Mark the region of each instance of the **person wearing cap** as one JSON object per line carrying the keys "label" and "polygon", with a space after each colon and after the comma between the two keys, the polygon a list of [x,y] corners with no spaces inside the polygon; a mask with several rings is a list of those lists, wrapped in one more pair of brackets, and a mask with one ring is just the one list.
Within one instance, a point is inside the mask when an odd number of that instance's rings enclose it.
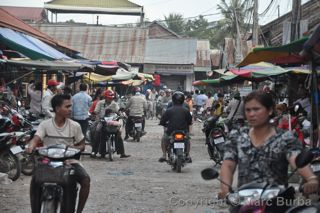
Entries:
{"label": "person wearing cap", "polygon": [[88,87],[87,84],[81,83],[79,89],[80,87],[80,91],[72,97],[72,114],[73,120],[79,123],[81,127],[83,134],[86,135],[86,132],[88,127],[89,109],[92,104],[92,100],[91,96],[88,95],[87,92]]}
{"label": "person wearing cap", "polygon": [[60,83],[53,79],[50,79],[47,83],[47,89],[44,94],[42,98],[42,112],[45,116],[45,118],[50,118],[54,117],[54,114],[52,109],[51,102],[52,97],[56,94],[57,90],[57,87],[59,84]]}
{"label": "person wearing cap", "polygon": [[[110,110],[114,113],[118,113],[118,112],[120,108],[118,104],[114,101],[115,95],[114,91],[107,89],[104,93],[105,100],[99,100],[94,111],[95,114],[97,119],[98,123],[100,119],[104,118],[106,110]],[[120,154],[120,158],[125,158],[130,157],[130,155],[126,155],[125,152],[123,141],[120,129],[116,134],[115,147],[118,155],[119,154]],[[91,157],[95,157],[98,151],[98,145],[100,141],[96,140],[95,139],[93,146],[93,152],[91,153]],[[105,157],[105,153],[100,153],[102,158]],[[100,152],[105,152],[105,150],[101,150]]]}

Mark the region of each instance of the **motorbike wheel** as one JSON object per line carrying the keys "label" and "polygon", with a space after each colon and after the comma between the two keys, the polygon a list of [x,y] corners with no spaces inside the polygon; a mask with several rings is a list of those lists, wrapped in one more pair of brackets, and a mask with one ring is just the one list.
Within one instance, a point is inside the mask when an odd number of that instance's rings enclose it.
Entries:
{"label": "motorbike wheel", "polygon": [[23,159],[21,163],[21,171],[24,175],[31,176],[34,172],[36,165],[36,161],[33,155],[28,155],[30,154],[23,153],[24,158]]}
{"label": "motorbike wheel", "polygon": [[179,173],[181,173],[182,163],[182,156],[178,156],[176,162],[176,171]]}
{"label": "motorbike wheel", "polygon": [[213,150],[213,155],[212,160],[217,164],[221,164],[222,160],[222,156],[220,152],[217,148],[218,147],[214,146],[212,152]]}
{"label": "motorbike wheel", "polygon": [[113,153],[113,152],[111,144],[111,139],[109,138],[106,143],[107,143],[108,152],[109,160],[112,161],[113,161],[113,155],[112,157]]}
{"label": "motorbike wheel", "polygon": [[140,142],[141,135],[141,131],[136,131],[136,141],[139,142]]}
{"label": "motorbike wheel", "polygon": [[21,165],[19,159],[8,150],[1,153],[0,154],[0,162],[4,164],[2,165],[0,165],[0,171],[2,166],[4,170],[0,172],[4,172],[7,173],[9,178],[14,181],[18,179],[20,177],[21,171]]}
{"label": "motorbike wheel", "polygon": [[211,145],[208,144],[207,147],[207,149],[210,159],[212,159],[213,161],[214,157],[213,150],[211,146]]}
{"label": "motorbike wheel", "polygon": [[54,213],[58,212],[56,210],[55,200],[53,199],[49,200],[46,200],[42,201],[41,206],[41,211],[39,212],[44,213]]}

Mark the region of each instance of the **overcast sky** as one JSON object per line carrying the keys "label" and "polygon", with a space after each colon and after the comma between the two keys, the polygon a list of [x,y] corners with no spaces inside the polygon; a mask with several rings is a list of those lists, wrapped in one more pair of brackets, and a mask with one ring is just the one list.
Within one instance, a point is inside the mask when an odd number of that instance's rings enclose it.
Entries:
{"label": "overcast sky", "polygon": [[[200,15],[205,15],[205,18],[210,21],[221,19],[222,16],[218,14],[217,6],[222,0],[131,0],[131,1],[144,7],[145,17],[151,21],[156,20],[163,20],[165,15],[166,16],[171,13],[178,13],[183,14],[184,18],[193,17]],[[278,16],[278,12],[277,5],[280,5],[280,16],[290,11],[292,6],[292,0],[275,0],[267,14],[259,17],[259,24],[265,24],[277,18]],[[136,16],[126,16],[104,15],[99,15],[99,24],[113,24],[136,23],[139,18]],[[48,2],[48,0],[0,0],[0,5],[7,6],[20,6],[39,7],[43,7],[44,2]],[[68,14],[58,14],[58,21],[64,21],[72,19],[78,22],[85,22],[91,24],[96,23],[96,15]],[[267,8],[271,1],[272,0],[259,0],[259,13],[261,13]],[[310,0],[302,0],[302,3],[309,1]]]}

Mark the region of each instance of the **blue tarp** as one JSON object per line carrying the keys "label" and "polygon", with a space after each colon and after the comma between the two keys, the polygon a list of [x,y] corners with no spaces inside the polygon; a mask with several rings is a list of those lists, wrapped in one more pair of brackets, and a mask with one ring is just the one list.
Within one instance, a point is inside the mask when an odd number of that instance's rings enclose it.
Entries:
{"label": "blue tarp", "polygon": [[38,59],[59,60],[68,59],[66,60],[71,59],[71,58],[50,46],[38,39],[28,35],[18,32],[12,30],[7,28],[0,28],[0,42],[3,42],[4,44],[12,49],[17,51],[34,60]]}

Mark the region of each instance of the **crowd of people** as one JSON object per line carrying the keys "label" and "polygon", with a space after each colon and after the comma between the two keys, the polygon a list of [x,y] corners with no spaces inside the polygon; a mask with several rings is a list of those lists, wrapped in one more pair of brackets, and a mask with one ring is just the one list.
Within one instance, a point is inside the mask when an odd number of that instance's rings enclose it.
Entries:
{"label": "crowd of people", "polygon": [[[46,118],[40,125],[28,149],[29,153],[42,141],[46,146],[55,143],[60,143],[83,150],[85,145],[85,136],[89,126],[89,119],[95,120],[90,129],[94,135],[99,135],[99,122],[107,112],[119,113],[121,110],[127,112],[127,119],[124,140],[120,129],[115,133],[115,146],[117,154],[122,158],[127,158],[131,156],[126,154],[123,141],[128,139],[130,130],[136,117],[142,117],[142,135],[146,134],[145,129],[145,116],[149,110],[151,117],[159,117],[159,125],[164,126],[163,136],[161,142],[162,155],[158,162],[165,162],[167,157],[166,153],[170,134],[175,130],[182,130],[192,137],[192,123],[196,122],[195,115],[200,110],[204,110],[216,118],[225,117],[229,132],[224,152],[224,158],[221,169],[221,178],[225,183],[232,184],[234,171],[238,165],[239,171],[238,186],[254,180],[265,180],[287,185],[287,171],[289,163],[295,169],[294,159],[305,144],[298,140],[304,141],[312,125],[308,121],[310,114],[308,98],[304,92],[300,92],[301,97],[295,102],[300,107],[297,111],[287,106],[285,102],[274,104],[274,100],[269,91],[263,90],[255,91],[242,98],[239,91],[234,91],[231,95],[232,99],[228,101],[222,92],[214,93],[196,90],[192,92],[173,91],[168,88],[163,90],[149,89],[143,94],[140,87],[134,87],[133,93],[128,96],[124,108],[120,107],[119,98],[116,92],[111,89],[97,89],[92,97],[88,93],[88,85],[84,83],[79,84],[79,91],[70,96],[73,92],[69,87],[59,88],[59,82],[51,78],[47,84],[47,88],[42,95],[42,83],[29,82],[28,91],[30,98],[30,112]],[[76,178],[81,187],[78,204],[77,212],[82,212],[90,190],[90,177],[79,163],[75,163]],[[302,177],[307,180],[305,189],[305,193],[311,193],[319,184],[309,167],[298,170]],[[294,128],[288,115],[291,110],[303,115],[303,121],[297,117],[297,121],[301,126],[303,138],[297,137],[291,131],[287,131],[290,127]],[[107,150],[100,148],[98,139],[91,141],[92,149],[91,158],[97,157],[104,158]],[[31,200],[37,199],[38,186],[32,181]],[[189,141],[186,147],[186,162],[191,163],[191,145]],[[225,197],[229,189],[226,185],[221,184],[220,197]],[[38,207],[32,202],[32,208],[36,212]]]}

